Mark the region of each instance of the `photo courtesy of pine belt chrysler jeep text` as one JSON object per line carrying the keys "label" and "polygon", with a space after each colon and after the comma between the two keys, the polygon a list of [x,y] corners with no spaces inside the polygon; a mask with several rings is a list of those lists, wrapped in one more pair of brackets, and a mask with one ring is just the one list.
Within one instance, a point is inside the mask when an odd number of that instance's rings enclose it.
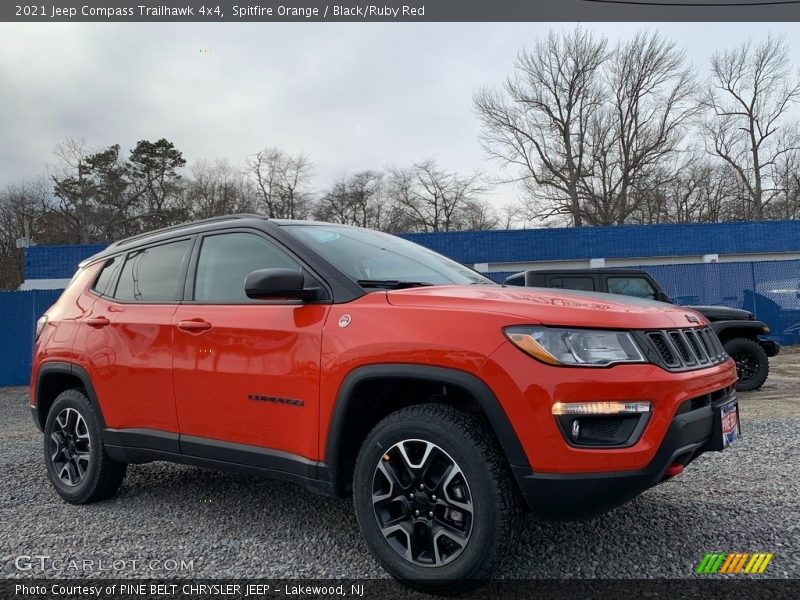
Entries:
{"label": "photo courtesy of pine belt chrysler jeep text", "polygon": [[[44,432],[44,456],[51,484],[66,501],[80,505],[112,496],[123,481],[127,464],[161,460],[268,474],[328,495],[352,495],[358,523],[373,554],[392,575],[423,590],[458,590],[489,577],[512,548],[517,520],[524,509],[551,520],[586,518],[606,512],[680,472],[704,451],[725,449],[739,434],[735,368],[704,316],[678,306],[607,294],[549,289],[504,287],[443,256],[388,234],[348,226],[237,215],[187,224],[124,240],[83,262],[59,300],[38,322],[29,401],[35,422]],[[666,361],[663,348],[685,348]]]}

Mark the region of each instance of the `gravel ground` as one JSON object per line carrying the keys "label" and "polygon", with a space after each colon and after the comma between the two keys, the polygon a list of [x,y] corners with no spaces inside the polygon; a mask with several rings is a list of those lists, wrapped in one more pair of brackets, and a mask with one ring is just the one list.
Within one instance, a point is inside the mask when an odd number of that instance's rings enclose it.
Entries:
{"label": "gravel ground", "polygon": [[[363,544],[349,500],[335,500],[311,494],[296,486],[268,480],[162,463],[132,466],[117,498],[80,508],[63,503],[48,484],[41,456],[41,435],[32,423],[26,404],[27,388],[1,388],[0,466],[8,479],[0,500],[0,577],[86,576],[256,578],[362,578],[387,577]],[[546,523],[529,516],[524,520],[519,549],[500,574],[505,578],[592,577],[693,577],[693,569],[707,551],[772,552],[776,554],[763,577],[800,578],[800,373],[800,351],[784,352],[773,361],[771,377],[762,391],[741,395],[742,438],[733,451],[706,454],[676,479],[646,492],[641,497],[596,520],[580,523]],[[53,559],[102,561],[111,570],[86,571],[45,569],[17,570],[14,560],[21,555],[47,555]],[[184,570],[174,568],[182,560],[187,563]]]}

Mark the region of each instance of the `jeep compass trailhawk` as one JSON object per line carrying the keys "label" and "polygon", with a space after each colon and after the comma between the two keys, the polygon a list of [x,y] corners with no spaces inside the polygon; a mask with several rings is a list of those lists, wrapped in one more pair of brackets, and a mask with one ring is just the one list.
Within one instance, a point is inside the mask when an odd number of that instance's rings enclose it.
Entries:
{"label": "jeep compass trailhawk", "polygon": [[545,518],[567,519],[597,516],[676,474],[705,451],[725,449],[738,435],[735,367],[702,314],[660,303],[605,294],[500,286],[462,265],[398,237],[347,226],[240,215],[193,223],[119,241],[83,263],[58,301],[38,322],[30,401],[34,420],[44,432],[44,456],[52,486],[66,501],[78,504],[106,499],[120,487],[128,464],[161,460],[266,473],[328,495],[353,495],[356,516],[370,549],[392,575],[424,589],[453,590],[490,576],[510,547],[523,507]]}

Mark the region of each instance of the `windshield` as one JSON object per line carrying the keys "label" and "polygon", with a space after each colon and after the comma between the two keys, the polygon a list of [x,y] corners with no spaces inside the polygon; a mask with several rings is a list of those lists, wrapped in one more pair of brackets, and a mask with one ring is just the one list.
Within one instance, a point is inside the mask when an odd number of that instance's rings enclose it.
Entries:
{"label": "windshield", "polygon": [[366,229],[333,225],[286,225],[286,229],[311,247],[332,264],[364,287],[399,287],[393,284],[412,283],[418,285],[446,285],[450,284],[465,285],[491,285],[493,281],[458,263],[416,244],[388,234]]}

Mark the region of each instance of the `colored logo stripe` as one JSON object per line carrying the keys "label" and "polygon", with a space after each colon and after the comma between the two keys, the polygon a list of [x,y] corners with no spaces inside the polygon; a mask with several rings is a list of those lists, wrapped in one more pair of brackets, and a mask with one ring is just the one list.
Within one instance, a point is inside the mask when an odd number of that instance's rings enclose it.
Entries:
{"label": "colored logo stripe", "polygon": [[736,574],[740,573],[751,574],[763,573],[773,557],[773,553],[734,553],[714,552],[712,553],[706,553],[696,570],[696,574]]}

